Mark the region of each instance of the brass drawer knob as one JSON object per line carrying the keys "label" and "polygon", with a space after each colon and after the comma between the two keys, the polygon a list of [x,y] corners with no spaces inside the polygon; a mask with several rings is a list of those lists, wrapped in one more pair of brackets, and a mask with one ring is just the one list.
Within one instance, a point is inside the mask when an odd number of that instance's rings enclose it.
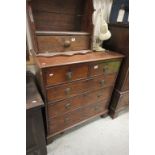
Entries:
{"label": "brass drawer knob", "polygon": [[71,88],[66,88],[65,91],[67,95],[69,95],[71,91]]}
{"label": "brass drawer knob", "polygon": [[101,87],[103,87],[105,82],[106,81],[102,80],[99,82]]}
{"label": "brass drawer knob", "polygon": [[71,105],[70,103],[67,103],[65,106],[66,109],[70,109]]}
{"label": "brass drawer knob", "polygon": [[67,75],[67,80],[71,80],[72,78],[72,72],[67,72],[66,77]]}
{"label": "brass drawer knob", "polygon": [[64,45],[65,48],[70,47],[71,43],[69,40],[65,40]]}

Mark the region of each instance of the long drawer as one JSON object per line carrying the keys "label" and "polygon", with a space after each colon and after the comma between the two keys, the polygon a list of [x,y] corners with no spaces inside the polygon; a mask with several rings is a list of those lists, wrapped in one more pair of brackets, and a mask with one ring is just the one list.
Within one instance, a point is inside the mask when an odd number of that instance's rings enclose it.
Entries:
{"label": "long drawer", "polygon": [[109,99],[111,95],[112,91],[112,87],[109,87],[95,91],[89,92],[90,93],[85,93],[81,95],[76,96],[65,100],[56,102],[51,104],[48,104],[48,117],[50,118],[55,117],[74,110],[84,106],[86,106],[93,103],[98,102],[102,100]]}
{"label": "long drawer", "polygon": [[110,74],[105,76],[101,75],[94,78],[91,78],[86,80],[82,80],[62,85],[49,88],[46,89],[47,95],[47,101],[49,102],[53,102],[75,96],[82,93],[89,91],[91,91],[107,87],[112,86],[113,86],[116,78],[117,74]]}
{"label": "long drawer", "polygon": [[56,36],[37,36],[38,47],[40,52],[42,53],[43,52],[57,52],[74,51],[85,50],[89,49],[89,45],[90,37],[89,35],[77,36],[73,35],[69,36],[58,36],[54,35]]}
{"label": "long drawer", "polygon": [[53,118],[49,120],[49,131],[50,133],[48,134],[53,134],[57,132],[61,131],[76,124],[77,123],[78,123],[84,120],[89,118],[90,117],[103,112],[104,113],[107,109],[108,101],[106,100],[102,101],[101,101],[97,103],[92,104],[86,107],[77,109],[78,110],[73,111],[58,117]]}

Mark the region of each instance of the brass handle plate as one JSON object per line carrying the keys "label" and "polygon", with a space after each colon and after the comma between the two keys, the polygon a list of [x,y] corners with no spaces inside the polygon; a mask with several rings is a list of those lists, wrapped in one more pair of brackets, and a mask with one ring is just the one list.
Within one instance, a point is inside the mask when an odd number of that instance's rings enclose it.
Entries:
{"label": "brass handle plate", "polygon": [[99,82],[101,87],[103,87],[105,82],[106,81],[102,80]]}
{"label": "brass handle plate", "polygon": [[67,95],[69,95],[71,91],[71,88],[66,88],[65,91]]}
{"label": "brass handle plate", "polygon": [[103,68],[103,72],[106,73],[108,73],[109,68],[108,65],[105,65]]}
{"label": "brass handle plate", "polygon": [[65,106],[66,109],[69,109],[71,107],[71,103],[67,103]]}
{"label": "brass handle plate", "polygon": [[72,78],[72,72],[67,72],[66,77],[67,75],[67,80],[71,80]]}

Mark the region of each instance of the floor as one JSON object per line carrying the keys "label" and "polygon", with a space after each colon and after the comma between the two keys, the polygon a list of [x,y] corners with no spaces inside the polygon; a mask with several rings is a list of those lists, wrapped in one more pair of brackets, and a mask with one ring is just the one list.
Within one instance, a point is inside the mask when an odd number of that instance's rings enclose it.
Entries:
{"label": "floor", "polygon": [[64,134],[49,145],[47,146],[48,154],[49,155],[128,155],[129,153],[129,134],[128,127],[129,129],[129,124],[128,120],[129,116],[128,110],[120,115],[116,118],[112,120],[109,116],[105,118],[98,118],[94,121],[75,130],[71,132]]}

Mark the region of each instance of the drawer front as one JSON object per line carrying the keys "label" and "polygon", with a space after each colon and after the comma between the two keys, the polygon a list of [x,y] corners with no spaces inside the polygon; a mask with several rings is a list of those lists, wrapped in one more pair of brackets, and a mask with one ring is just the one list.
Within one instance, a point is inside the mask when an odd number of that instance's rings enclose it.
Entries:
{"label": "drawer front", "polygon": [[106,74],[104,75],[118,72],[121,62],[120,60],[117,60],[113,61],[98,63],[93,63],[90,68],[91,68],[90,71],[91,76],[94,76],[104,74]]}
{"label": "drawer front", "polygon": [[56,117],[49,120],[50,134],[54,134],[55,133],[63,130],[76,124],[77,123],[78,123],[87,119],[90,117],[95,116],[93,115],[99,114],[105,111],[106,109],[107,111],[107,103],[109,103],[105,100],[94,104],[92,104],[86,107],[82,108],[76,110],[59,117]]}
{"label": "drawer front", "polygon": [[86,106],[93,103],[98,102],[102,100],[109,99],[111,97],[112,87],[108,87],[97,91],[93,91],[88,93],[85,93],[81,95],[79,95],[75,97],[67,99],[63,101],[56,102],[52,104],[48,104],[48,114],[49,118],[55,117],[74,110],[84,106]]}
{"label": "drawer front", "polygon": [[93,115],[103,112],[108,109],[109,101],[105,100],[103,100],[95,104],[93,104],[91,105],[86,108],[83,109],[83,114],[85,119],[86,119],[93,116]]}
{"label": "drawer front", "polygon": [[87,78],[88,74],[88,65],[86,64],[82,64],[84,65],[73,65],[57,67],[49,68],[45,70],[45,82],[46,86],[50,86],[62,83],[73,81],[75,80]]}
{"label": "drawer front", "polygon": [[48,134],[54,134],[52,133],[58,132],[75,124],[83,120],[82,113],[83,115],[83,111],[81,109],[77,109],[79,110],[76,110],[70,113],[68,113],[62,116],[53,118],[49,120],[49,127],[50,133]]}
{"label": "drawer front", "polygon": [[37,36],[37,40],[38,44],[39,52],[57,52],[74,51],[85,50],[89,49],[89,44],[90,36],[88,35],[84,36]]}
{"label": "drawer front", "polygon": [[85,92],[101,89],[106,87],[113,86],[116,78],[117,74],[112,74],[105,76],[101,75],[91,79],[86,80],[82,80],[74,82],[68,84],[64,84],[59,86],[56,86],[51,88],[47,88],[46,90],[47,94],[47,98],[48,102],[54,102],[56,101],[65,99],[71,97],[81,94]]}

